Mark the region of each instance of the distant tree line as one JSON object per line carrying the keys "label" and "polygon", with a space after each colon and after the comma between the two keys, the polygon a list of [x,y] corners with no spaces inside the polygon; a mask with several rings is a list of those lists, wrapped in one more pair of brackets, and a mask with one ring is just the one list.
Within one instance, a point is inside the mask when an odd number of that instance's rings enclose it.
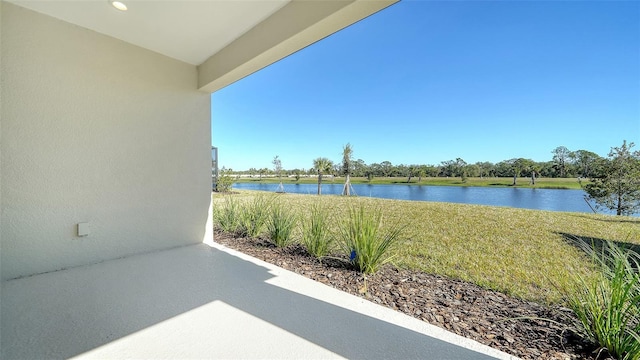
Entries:
{"label": "distant tree line", "polygon": [[[552,150],[552,160],[544,162],[536,162],[530,159],[514,158],[496,163],[480,162],[469,164],[461,158],[444,161],[437,165],[394,165],[389,161],[367,164],[361,159],[353,160],[353,149],[349,143],[344,146],[342,161],[336,163],[325,157],[319,157],[313,160],[313,165],[309,170],[300,169],[284,170],[278,155],[273,160],[274,169],[263,168],[259,169],[252,168],[246,171],[234,173],[241,174],[256,175],[260,177],[275,174],[280,178],[283,174],[295,177],[297,181],[302,175],[316,175],[318,179],[318,195],[321,195],[321,186],[323,175],[345,176],[343,195],[350,196],[350,177],[365,177],[370,180],[376,177],[407,177],[407,183],[417,176],[419,183],[422,177],[460,177],[463,183],[470,177],[513,177],[513,186],[519,176],[530,177],[531,184],[535,184],[537,177],[558,178],[577,177],[582,185],[582,178],[590,180],[583,188],[587,194],[586,198],[595,201],[598,207],[614,210],[617,215],[631,215],[640,210],[640,151],[633,151],[634,143],[623,142],[622,146],[611,148],[608,158],[604,158],[591,151],[583,150],[571,151],[562,145]],[[223,168],[222,174],[227,175],[234,170]]]}
{"label": "distant tree line", "polygon": [[[524,158],[513,158],[496,163],[486,162],[467,163],[464,159],[460,158],[444,161],[439,164],[401,164],[395,165],[388,161],[368,164],[362,159],[350,161],[350,177],[363,177],[371,179],[375,177],[404,177],[411,178],[434,177],[461,177],[463,180],[468,177],[531,177],[534,182],[536,177],[559,178],[572,177],[589,178],[597,176],[602,169],[606,159],[593,152],[585,150],[571,151],[562,145],[551,151],[552,157],[550,161],[538,162]],[[231,171],[235,173],[259,177],[277,175],[274,170],[266,168],[252,168],[242,171]],[[323,175],[343,176],[345,167],[344,161],[334,162],[330,161],[331,166],[323,168]],[[291,176],[318,175],[317,169],[313,166],[307,169],[279,169],[282,175]]]}

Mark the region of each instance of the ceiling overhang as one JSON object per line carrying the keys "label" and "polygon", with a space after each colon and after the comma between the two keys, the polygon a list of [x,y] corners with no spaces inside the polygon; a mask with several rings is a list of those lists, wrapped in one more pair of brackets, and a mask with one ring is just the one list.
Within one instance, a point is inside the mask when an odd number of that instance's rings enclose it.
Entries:
{"label": "ceiling overhang", "polygon": [[289,3],[217,53],[213,55],[206,61],[198,67],[199,71],[198,85],[201,90],[213,92],[226,86],[348,26],[370,15],[395,3],[400,0],[356,0],[324,1],[294,0]]}
{"label": "ceiling overhang", "polygon": [[386,7],[400,0],[161,0],[121,0],[128,5],[128,10],[124,12],[117,10],[106,0],[4,0],[12,3],[165,55],[198,67],[198,88],[203,91],[214,92]]}

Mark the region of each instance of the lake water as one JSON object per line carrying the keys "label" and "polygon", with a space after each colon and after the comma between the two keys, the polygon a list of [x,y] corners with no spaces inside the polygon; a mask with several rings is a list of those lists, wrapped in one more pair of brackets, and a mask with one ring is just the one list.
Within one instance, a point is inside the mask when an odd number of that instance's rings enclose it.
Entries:
{"label": "lake water", "polygon": [[[509,207],[542,210],[593,213],[584,199],[585,192],[581,190],[568,190],[517,188],[468,187],[446,186],[426,186],[397,184],[393,185],[352,184],[352,193],[362,197],[369,197],[404,200],[460,203]],[[237,189],[256,190],[274,192],[278,189],[278,184],[268,183],[235,183],[232,188]],[[317,194],[317,184],[283,184],[285,192],[291,193],[312,194]],[[338,195],[342,193],[343,184],[329,182],[322,185],[322,194],[329,194]],[[611,213],[598,209],[598,213]]]}

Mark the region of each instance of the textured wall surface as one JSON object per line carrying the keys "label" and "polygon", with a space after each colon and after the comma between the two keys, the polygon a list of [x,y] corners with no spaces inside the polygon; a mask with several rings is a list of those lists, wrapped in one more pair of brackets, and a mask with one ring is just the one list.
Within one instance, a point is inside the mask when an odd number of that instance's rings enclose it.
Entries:
{"label": "textured wall surface", "polygon": [[[2,101],[0,131],[1,201],[0,235],[2,240],[1,267],[4,280],[202,241],[206,231],[210,200],[210,94],[197,91],[197,71],[195,67],[67,23],[3,2],[1,26],[1,97]],[[77,237],[76,224],[89,222],[90,234],[85,237]]]}
{"label": "textured wall surface", "polygon": [[[0,259],[2,252],[2,233],[1,229],[2,221],[2,168],[2,147],[0,146]],[[1,54],[2,46],[2,8],[3,2],[0,0],[0,69],[2,69],[2,58]],[[0,143],[1,145],[2,139],[2,91],[0,91]],[[4,82],[2,73],[0,70],[0,89],[3,82]],[[0,280],[3,279],[1,271],[1,258],[0,261]]]}

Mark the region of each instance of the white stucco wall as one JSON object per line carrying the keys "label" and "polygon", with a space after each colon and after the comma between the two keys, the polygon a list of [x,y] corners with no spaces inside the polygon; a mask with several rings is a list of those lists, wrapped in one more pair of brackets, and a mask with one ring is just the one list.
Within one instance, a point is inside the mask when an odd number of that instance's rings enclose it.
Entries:
{"label": "white stucco wall", "polygon": [[[0,168],[1,172],[0,203],[1,274],[4,280],[202,241],[206,231],[210,200],[210,94],[197,91],[197,71],[196,67],[8,3],[3,3],[1,15],[1,78]],[[76,237],[76,224],[88,221],[91,234],[86,237]]]}
{"label": "white stucco wall", "polygon": [[[0,145],[0,227],[2,224],[2,170],[2,165],[1,167],[2,161],[2,155],[1,157],[2,150]],[[3,2],[0,0],[0,53],[1,55],[2,44],[1,46],[2,40],[2,6]],[[0,143],[2,138],[1,126],[2,122],[2,91],[0,91]],[[0,280],[3,279],[1,270],[2,268],[1,264],[2,244],[2,231],[0,231]],[[0,71],[0,84],[3,84],[2,74]],[[0,70],[2,67],[2,56],[0,56]]]}

